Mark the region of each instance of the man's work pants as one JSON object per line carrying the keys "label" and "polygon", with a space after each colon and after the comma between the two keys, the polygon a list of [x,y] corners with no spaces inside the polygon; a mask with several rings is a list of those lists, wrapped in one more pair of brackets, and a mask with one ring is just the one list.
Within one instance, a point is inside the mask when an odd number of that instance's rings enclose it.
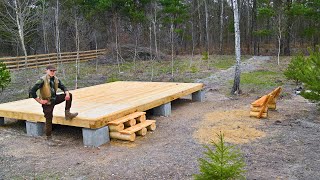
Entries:
{"label": "man's work pants", "polygon": [[[55,102],[54,102],[49,105],[42,105],[44,114],[44,116],[46,119],[45,126],[45,130],[46,136],[51,136],[52,128],[52,122],[54,106],[61,103],[65,101],[65,98],[66,94],[60,94],[56,96],[56,98]],[[70,100],[66,101],[65,111],[66,110],[70,110],[72,102],[72,95],[73,94],[69,93],[70,97]]]}

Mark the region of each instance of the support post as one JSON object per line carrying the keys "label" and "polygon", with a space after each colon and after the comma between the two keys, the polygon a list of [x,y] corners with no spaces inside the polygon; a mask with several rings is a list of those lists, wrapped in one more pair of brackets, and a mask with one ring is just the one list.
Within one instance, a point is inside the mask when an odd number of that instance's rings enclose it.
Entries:
{"label": "support post", "polygon": [[203,90],[199,90],[199,91],[192,93],[192,101],[200,102],[204,102],[205,96],[205,91]]}
{"label": "support post", "polygon": [[157,116],[163,116],[168,117],[171,113],[171,102],[164,104],[154,108],[153,110],[153,114]]}
{"label": "support post", "polygon": [[82,129],[83,139],[84,146],[97,147],[98,147],[103,144],[110,142],[109,131],[108,125],[104,127],[96,129],[92,129],[84,128]]}
{"label": "support post", "polygon": [[44,123],[40,122],[36,122],[26,121],[26,127],[27,135],[32,136],[42,136],[44,133]]}
{"label": "support post", "polygon": [[3,126],[4,124],[4,117],[0,117],[0,126]]}

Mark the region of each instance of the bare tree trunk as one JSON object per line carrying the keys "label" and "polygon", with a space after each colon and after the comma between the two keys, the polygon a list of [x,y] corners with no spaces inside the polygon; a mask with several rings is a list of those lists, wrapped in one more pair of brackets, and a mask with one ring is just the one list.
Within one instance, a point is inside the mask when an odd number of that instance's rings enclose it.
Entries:
{"label": "bare tree trunk", "polygon": [[221,5],[221,9],[220,20],[220,29],[219,44],[219,50],[220,54],[223,54],[223,47],[222,49],[223,45],[223,35],[224,19],[224,0],[222,0],[220,1]]}
{"label": "bare tree trunk", "polygon": [[[60,42],[60,38],[59,23],[59,0],[56,1],[55,17],[55,23],[56,27],[55,25],[56,29],[55,27],[56,41],[56,47],[57,57],[57,61],[61,60],[61,55]],[[61,62],[62,64],[62,61]]]}
{"label": "bare tree trunk", "polygon": [[157,31],[156,27],[157,19],[157,10],[155,5],[154,10],[154,18],[152,22],[153,22],[154,37],[154,43],[155,47],[156,59],[160,58],[158,56],[158,52],[157,37]]}
{"label": "bare tree trunk", "polygon": [[133,62],[134,60],[134,74],[136,71],[136,61],[137,53],[138,39],[138,28],[137,24],[133,25],[135,26],[135,31],[134,29],[135,37],[135,44],[134,57]]}
{"label": "bare tree trunk", "polygon": [[236,59],[235,74],[233,86],[231,92],[231,94],[240,94],[240,76],[241,72],[240,67],[241,57],[240,38],[239,20],[239,16],[238,5],[237,0],[233,0],[234,19],[235,37],[235,51]]}
{"label": "bare tree trunk", "polygon": [[[290,50],[291,34],[292,20],[292,15],[288,14],[290,15],[287,15],[287,18],[286,27],[284,41],[285,42],[284,45],[284,55],[290,56]],[[287,9],[285,10],[290,11],[292,4],[292,0],[287,0],[286,3]]]}
{"label": "bare tree trunk", "polygon": [[23,16],[22,12],[21,11],[21,4],[15,0],[14,1],[15,10],[16,18],[16,25],[17,23],[19,37],[22,50],[23,50],[25,62],[25,67],[27,67],[27,53],[25,45],[24,34],[24,21],[22,16]]}
{"label": "bare tree trunk", "polygon": [[150,50],[150,54],[151,68],[151,81],[153,81],[154,75],[154,62],[152,56],[152,26],[150,22],[149,29],[149,42],[150,48],[149,46]]}
{"label": "bare tree trunk", "polygon": [[281,17],[279,13],[278,18],[278,55],[277,62],[278,66],[280,64],[280,60],[281,46],[282,33],[281,24]]}
{"label": "bare tree trunk", "polygon": [[[96,54],[98,58],[98,46],[97,42],[96,31],[94,31],[94,35],[95,45]],[[97,57],[96,59],[96,72],[98,72],[98,59]]]}
{"label": "bare tree trunk", "polygon": [[206,38],[207,44],[206,42],[207,46],[207,50],[208,58],[207,62],[208,60],[207,65],[209,67],[207,67],[209,70],[210,62],[210,58],[209,54],[210,56],[209,47],[209,34],[208,19],[208,15],[207,2],[208,1],[204,0],[205,8],[205,18],[206,24],[205,22],[206,28]]}
{"label": "bare tree trunk", "polygon": [[247,23],[246,27],[247,25],[246,32],[247,30],[246,35],[246,39],[247,49],[247,53],[250,54],[250,48],[251,50],[250,44],[251,46],[250,39],[250,6],[251,0],[249,0],[246,2],[247,18]]}
{"label": "bare tree trunk", "polygon": [[79,71],[80,73],[79,68],[80,68],[79,65],[80,64],[79,61],[79,56],[80,46],[79,48],[80,43],[79,40],[80,42],[79,35],[78,24],[77,13],[75,16],[75,25],[76,35],[75,39],[77,52],[76,61],[76,74],[75,85],[75,89],[79,88],[78,87],[78,83]]}
{"label": "bare tree trunk", "polygon": [[171,19],[170,33],[171,35],[171,78],[173,82],[174,79],[174,40],[173,33],[174,35],[173,30],[173,20]]}
{"label": "bare tree trunk", "polygon": [[45,0],[43,0],[42,9],[42,24],[43,36],[44,52],[45,54],[49,52],[48,49],[47,33],[46,29],[45,14]]}
{"label": "bare tree trunk", "polygon": [[195,44],[194,41],[194,28],[192,20],[191,23],[191,27],[192,41],[192,54],[189,65],[189,68],[193,67],[192,66],[194,55]]}
{"label": "bare tree trunk", "polygon": [[114,23],[116,34],[115,43],[116,43],[115,47],[116,45],[116,56],[118,68],[118,73],[120,74],[121,72],[119,59],[119,55],[118,42],[118,27],[117,22],[118,24],[118,18],[117,13],[114,18]]}
{"label": "bare tree trunk", "polygon": [[252,16],[251,33],[251,43],[253,43],[253,49],[254,55],[257,55],[258,54],[257,47],[257,38],[254,34],[257,30],[257,0],[253,0],[252,11]]}
{"label": "bare tree trunk", "polygon": [[201,54],[202,48],[202,29],[201,20],[200,5],[200,0],[197,0],[198,8],[198,20],[199,34],[199,40],[200,52]]}

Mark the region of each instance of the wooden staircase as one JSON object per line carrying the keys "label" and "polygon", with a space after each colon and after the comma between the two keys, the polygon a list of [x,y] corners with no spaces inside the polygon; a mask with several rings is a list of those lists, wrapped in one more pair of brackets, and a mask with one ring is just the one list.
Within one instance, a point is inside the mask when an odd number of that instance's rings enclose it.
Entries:
{"label": "wooden staircase", "polygon": [[117,139],[129,141],[133,142],[138,134],[139,137],[140,136],[145,136],[147,133],[147,131],[154,131],[156,128],[155,120],[146,120],[146,113],[144,112],[136,112],[131,114],[130,114],[121,118],[108,122],[109,129],[110,133],[110,137],[113,139]]}

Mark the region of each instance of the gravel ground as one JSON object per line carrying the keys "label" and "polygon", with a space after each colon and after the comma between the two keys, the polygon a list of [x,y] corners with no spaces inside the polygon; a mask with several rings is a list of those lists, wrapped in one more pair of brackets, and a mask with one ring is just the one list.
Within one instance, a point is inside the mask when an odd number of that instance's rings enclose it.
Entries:
{"label": "gravel ground", "polygon": [[[80,128],[60,126],[54,126],[53,137],[53,143],[49,142],[43,137],[34,138],[25,135],[24,121],[10,121],[4,126],[0,128],[0,179],[192,179],[192,175],[199,172],[197,159],[203,156],[204,147],[193,136],[205,114],[223,109],[227,111],[247,107],[256,98],[257,94],[249,94],[234,98],[226,96],[222,89],[226,87],[226,81],[232,79],[234,68],[217,72],[209,78],[201,80],[207,87],[206,101],[202,103],[198,102],[191,102],[190,97],[177,100],[172,103],[172,115],[168,117],[155,117],[149,116],[148,119],[157,119],[157,129],[143,137],[138,137],[134,143],[119,141],[115,141],[97,148],[83,148]],[[314,104],[310,103],[299,96],[292,95],[278,100],[278,111],[270,112],[269,119],[261,120],[263,124],[256,128],[267,133],[266,137],[241,145],[237,145],[243,152],[247,165],[247,179],[319,179],[320,175],[319,161],[320,157],[319,148],[320,126],[319,112]],[[242,64],[243,72],[255,70],[267,62],[265,58],[252,58]],[[291,89],[285,89],[286,93],[291,93]]]}

